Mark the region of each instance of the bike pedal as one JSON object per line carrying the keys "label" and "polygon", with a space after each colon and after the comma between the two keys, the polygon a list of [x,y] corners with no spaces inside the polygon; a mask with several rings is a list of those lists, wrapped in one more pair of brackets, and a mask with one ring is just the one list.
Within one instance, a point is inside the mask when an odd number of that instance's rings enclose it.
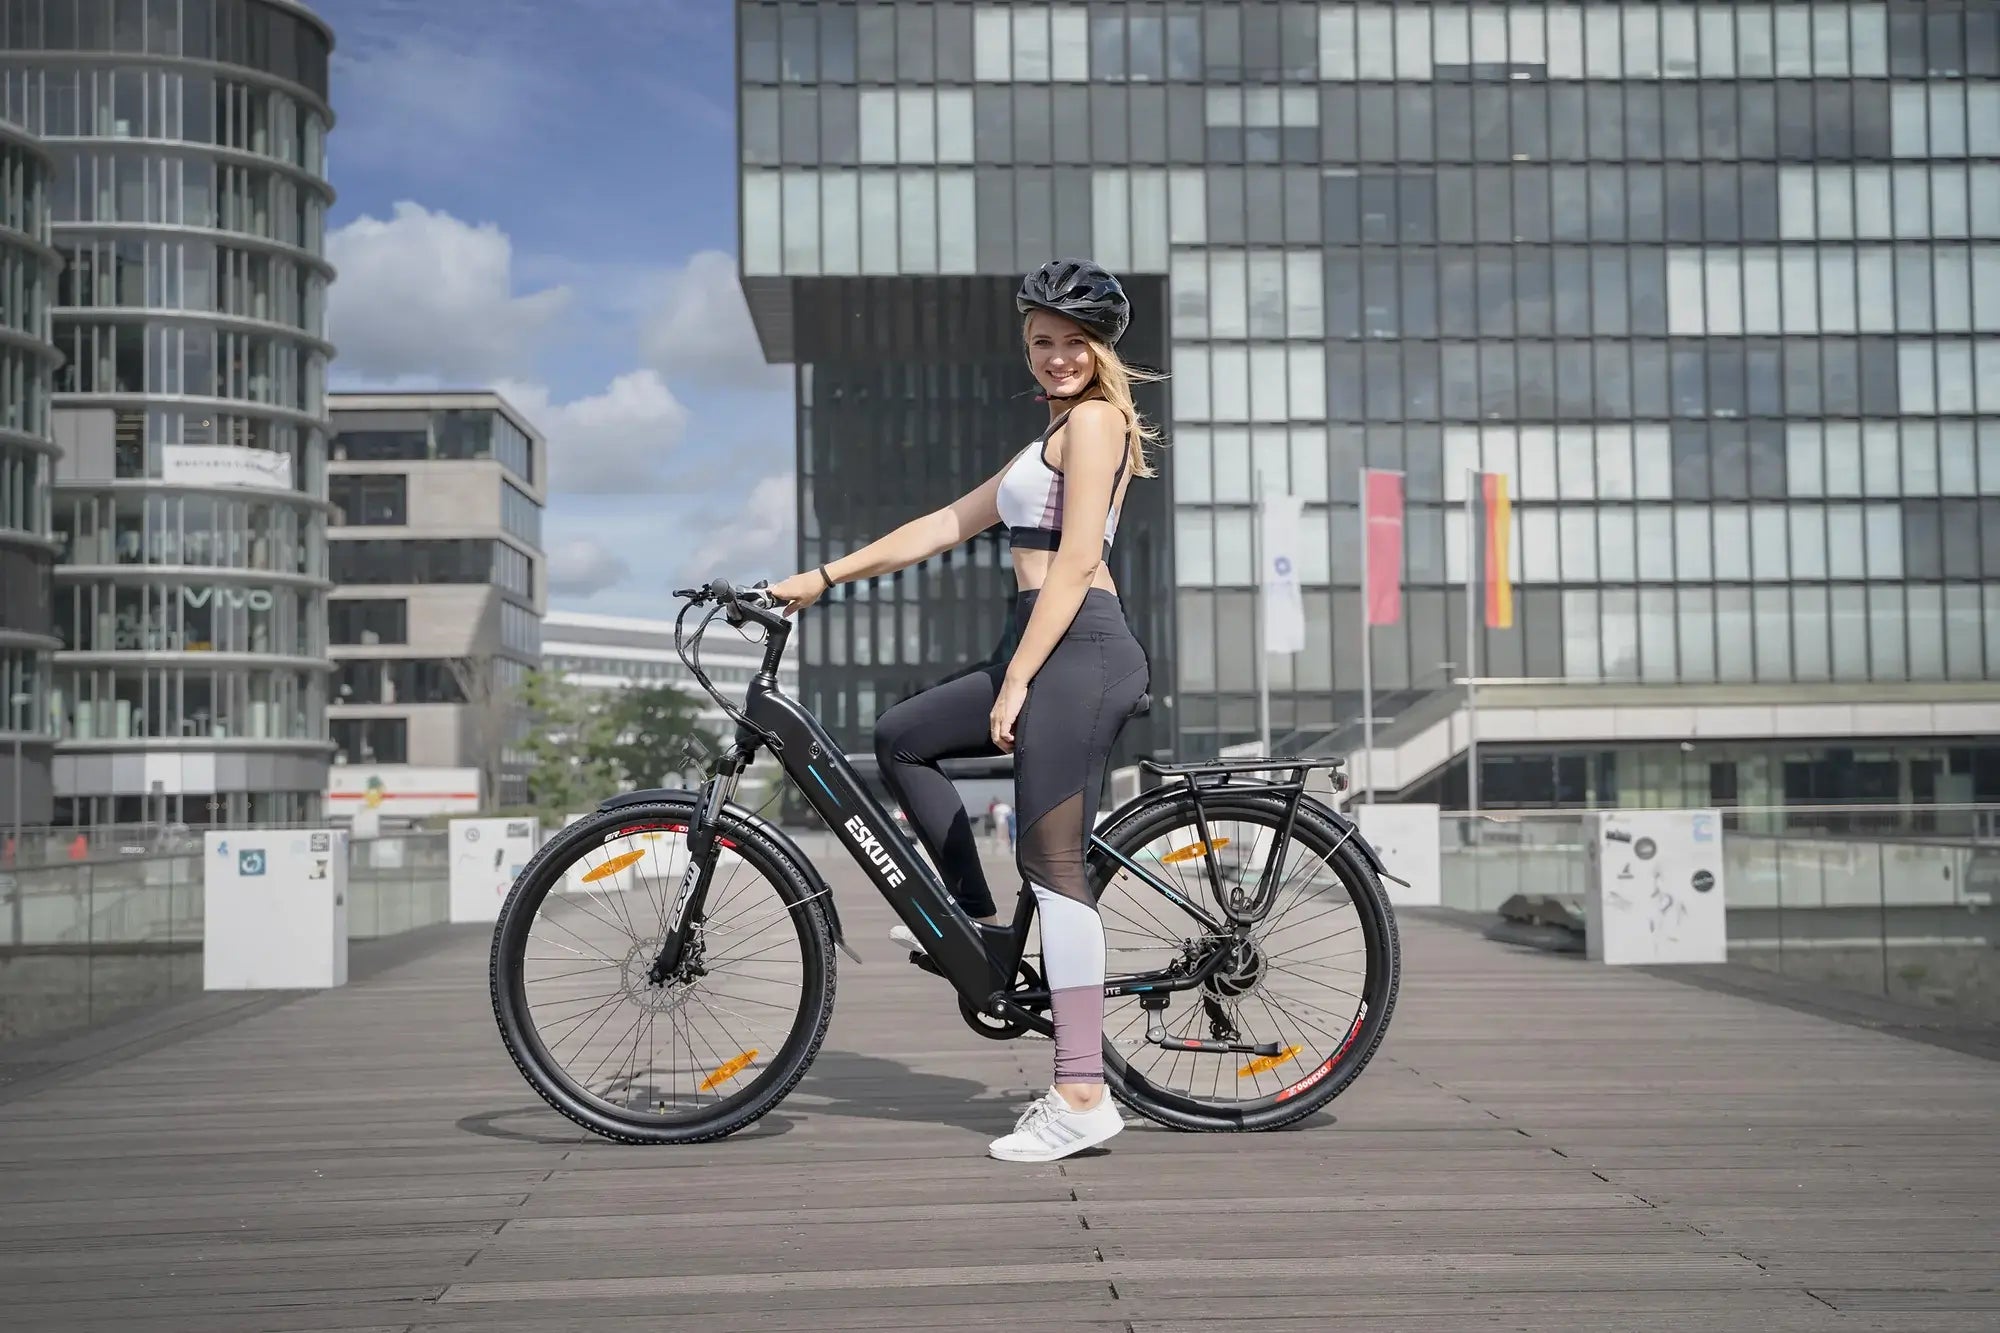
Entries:
{"label": "bike pedal", "polygon": [[941,978],[946,975],[936,962],[928,953],[913,949],[909,954],[909,962],[923,970]]}

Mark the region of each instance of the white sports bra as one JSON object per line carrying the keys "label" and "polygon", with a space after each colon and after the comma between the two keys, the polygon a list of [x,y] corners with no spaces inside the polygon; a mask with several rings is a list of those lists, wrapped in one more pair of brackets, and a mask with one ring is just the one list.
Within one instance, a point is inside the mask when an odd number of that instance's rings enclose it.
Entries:
{"label": "white sports bra", "polygon": [[[997,497],[997,508],[1013,548],[1053,551],[1059,547],[1064,515],[1064,476],[1046,460],[1046,442],[1068,417],[1068,411],[1053,419],[1042,435],[1021,452],[1002,476]],[[1114,502],[1106,520],[1104,543],[1107,557],[1113,543],[1120,511],[1114,496],[1125,467],[1122,459],[1113,480]]]}

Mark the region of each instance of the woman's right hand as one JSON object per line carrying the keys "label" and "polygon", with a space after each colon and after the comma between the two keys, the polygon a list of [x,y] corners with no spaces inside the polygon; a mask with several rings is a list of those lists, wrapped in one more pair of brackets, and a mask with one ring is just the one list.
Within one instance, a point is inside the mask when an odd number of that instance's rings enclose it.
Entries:
{"label": "woman's right hand", "polygon": [[770,586],[768,590],[775,598],[784,603],[784,614],[789,616],[810,606],[822,597],[828,589],[826,581],[817,569],[798,573]]}

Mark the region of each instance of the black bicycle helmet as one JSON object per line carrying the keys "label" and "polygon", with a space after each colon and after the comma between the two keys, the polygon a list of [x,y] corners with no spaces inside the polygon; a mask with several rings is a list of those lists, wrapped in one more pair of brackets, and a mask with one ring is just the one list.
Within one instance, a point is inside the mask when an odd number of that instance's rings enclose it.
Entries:
{"label": "black bicycle helmet", "polygon": [[1130,324],[1131,304],[1118,278],[1092,261],[1080,259],[1059,259],[1048,262],[1024,278],[1017,294],[1017,310],[1024,315],[1035,309],[1045,309],[1071,319],[1108,345],[1116,345]]}

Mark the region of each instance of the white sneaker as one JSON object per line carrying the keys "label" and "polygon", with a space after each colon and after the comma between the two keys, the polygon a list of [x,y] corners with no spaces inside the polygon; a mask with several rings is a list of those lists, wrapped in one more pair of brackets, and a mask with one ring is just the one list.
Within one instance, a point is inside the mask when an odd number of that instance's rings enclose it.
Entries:
{"label": "white sneaker", "polygon": [[894,943],[910,951],[924,953],[929,952],[915,934],[905,925],[898,923],[889,931],[889,936]]}
{"label": "white sneaker", "polygon": [[1085,1112],[1074,1111],[1053,1088],[1029,1107],[1019,1119],[1013,1132],[989,1143],[988,1156],[1005,1161],[1038,1163],[1058,1160],[1104,1143],[1124,1129],[1123,1119],[1108,1092],[1095,1108]]}

